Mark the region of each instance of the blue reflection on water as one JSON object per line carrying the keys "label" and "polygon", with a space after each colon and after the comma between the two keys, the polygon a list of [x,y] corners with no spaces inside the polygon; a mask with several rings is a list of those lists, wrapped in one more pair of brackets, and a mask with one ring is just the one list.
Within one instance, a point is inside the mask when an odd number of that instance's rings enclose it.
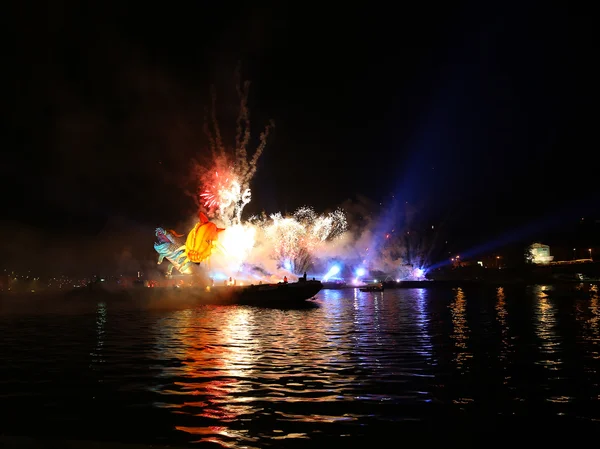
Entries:
{"label": "blue reflection on water", "polygon": [[[338,442],[341,432],[354,438],[397,434],[397,422],[429,421],[433,416],[449,416],[459,411],[465,423],[486,415],[529,416],[532,412],[592,420],[600,414],[600,388],[596,379],[600,370],[599,299],[594,290],[589,300],[552,299],[536,292],[491,288],[487,290],[403,289],[369,293],[351,289],[321,291],[314,307],[285,310],[236,306],[206,306],[176,311],[124,310],[118,302],[89,302],[89,312],[76,317],[53,314],[11,317],[0,315],[0,350],[6,361],[0,373],[0,407],[11,412],[6,423],[23,433],[36,432],[48,434],[66,429],[69,436],[118,438],[126,434],[131,440],[191,443],[211,442],[230,447],[263,447],[291,440],[310,439],[308,443]],[[142,417],[143,428],[135,425],[130,416]]]}

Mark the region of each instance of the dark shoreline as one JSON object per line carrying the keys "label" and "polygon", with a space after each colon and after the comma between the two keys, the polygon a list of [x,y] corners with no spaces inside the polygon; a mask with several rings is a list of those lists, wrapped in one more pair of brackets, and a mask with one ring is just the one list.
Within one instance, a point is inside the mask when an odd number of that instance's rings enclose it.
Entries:
{"label": "dark shoreline", "polygon": [[[568,286],[582,284],[593,284],[600,285],[600,280],[538,280],[534,281],[512,280],[500,280],[496,281],[486,280],[426,280],[424,281],[416,281],[384,282],[383,284],[385,289],[431,288],[486,287],[517,286],[525,286],[543,285],[556,286],[563,285]],[[358,286],[345,284],[335,285],[329,285],[325,284],[322,290],[353,289],[363,287],[362,285]]]}

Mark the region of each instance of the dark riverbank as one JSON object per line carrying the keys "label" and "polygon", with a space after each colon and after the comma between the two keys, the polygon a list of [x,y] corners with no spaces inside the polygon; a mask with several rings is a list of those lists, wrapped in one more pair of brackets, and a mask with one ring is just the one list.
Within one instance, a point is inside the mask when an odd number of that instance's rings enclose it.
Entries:
{"label": "dark riverbank", "polygon": [[[447,267],[430,270],[426,275],[427,279],[420,281],[397,281],[390,276],[381,278],[386,289],[405,288],[452,288],[470,286],[503,286],[554,285],[558,286],[563,285],[567,286],[582,283],[600,284],[600,263],[595,262],[588,263],[540,266],[532,265],[526,265],[510,268],[487,268],[477,265],[473,265],[457,267]],[[351,283],[335,282],[327,282],[323,284],[323,288],[328,290],[349,289],[356,288],[363,285],[355,285]]]}
{"label": "dark riverbank", "polygon": [[[402,281],[398,282],[394,281],[383,282],[385,290],[398,289],[425,288],[438,288],[445,289],[449,288],[480,287],[523,286],[522,287],[538,285],[557,286],[573,287],[582,284],[589,284],[600,285],[600,280],[589,280],[585,281],[579,280],[569,280],[551,279],[539,281],[511,280],[482,280],[457,279],[453,280],[435,280],[413,281]],[[359,288],[359,286],[348,284],[324,284],[323,290],[342,290]]]}
{"label": "dark riverbank", "polygon": [[426,281],[412,281],[390,282],[385,282],[383,286],[387,289],[402,288],[453,288],[475,286],[488,286],[495,287],[508,285],[521,286],[536,285],[571,286],[584,283],[591,284],[600,284],[600,281],[562,280],[551,279],[539,282],[535,282],[522,280],[505,281],[485,280],[448,280]]}

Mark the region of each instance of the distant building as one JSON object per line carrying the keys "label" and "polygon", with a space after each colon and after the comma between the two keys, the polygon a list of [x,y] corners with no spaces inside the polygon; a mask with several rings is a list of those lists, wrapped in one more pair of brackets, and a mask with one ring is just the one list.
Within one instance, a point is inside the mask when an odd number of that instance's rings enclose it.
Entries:
{"label": "distant building", "polygon": [[548,264],[553,261],[554,257],[550,255],[550,246],[539,243],[533,243],[529,248],[529,253],[531,258],[531,262],[535,264]]}

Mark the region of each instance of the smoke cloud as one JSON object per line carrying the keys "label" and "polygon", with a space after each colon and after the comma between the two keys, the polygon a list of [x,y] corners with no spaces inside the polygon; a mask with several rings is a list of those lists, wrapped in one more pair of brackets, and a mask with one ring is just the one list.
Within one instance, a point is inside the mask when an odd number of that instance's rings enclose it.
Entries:
{"label": "smoke cloud", "polygon": [[[377,206],[366,198],[360,197],[355,200],[345,202],[343,206],[329,213],[318,214],[307,206],[286,217],[279,213],[268,216],[252,217],[238,225],[226,229],[219,237],[219,243],[204,270],[217,281],[230,278],[252,283],[280,281],[284,276],[291,280],[295,280],[306,272],[307,276],[322,279],[332,267],[340,268],[336,278],[350,279],[388,276],[394,279],[418,278],[423,275],[434,240],[435,233],[424,232],[422,225],[416,221],[416,215],[409,206],[400,213],[397,208]],[[357,275],[362,270],[365,274]]]}

